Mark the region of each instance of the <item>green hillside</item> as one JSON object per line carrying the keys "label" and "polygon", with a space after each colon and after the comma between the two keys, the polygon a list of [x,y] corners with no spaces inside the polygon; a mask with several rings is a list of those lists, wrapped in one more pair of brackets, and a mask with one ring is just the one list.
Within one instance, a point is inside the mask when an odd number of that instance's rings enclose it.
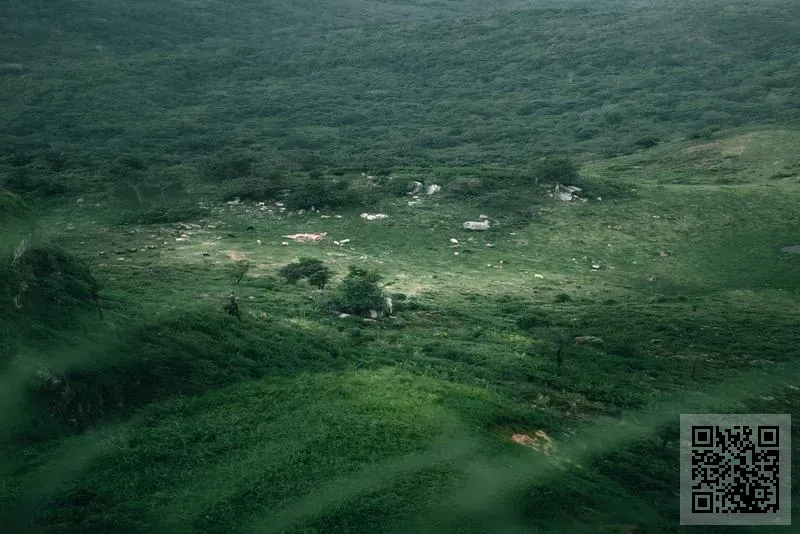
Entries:
{"label": "green hillside", "polygon": [[[0,332],[0,525],[15,533],[353,533],[364,532],[555,533],[785,532],[783,527],[679,526],[679,415],[689,413],[800,413],[800,255],[780,250],[800,243],[800,92],[800,7],[793,1],[482,2],[329,0],[321,3],[194,0],[134,3],[60,0],[10,3],[0,20]],[[580,187],[572,201],[558,200],[564,186]],[[483,232],[463,225],[489,221]]]}

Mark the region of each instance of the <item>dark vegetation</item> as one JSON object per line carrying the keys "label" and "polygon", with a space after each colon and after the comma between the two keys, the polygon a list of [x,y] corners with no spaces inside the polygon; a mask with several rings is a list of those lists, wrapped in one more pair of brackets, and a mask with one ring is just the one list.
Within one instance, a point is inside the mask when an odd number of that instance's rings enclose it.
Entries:
{"label": "dark vegetation", "polygon": [[302,258],[297,262],[289,264],[283,267],[279,270],[279,274],[289,283],[293,284],[302,279],[306,278],[311,285],[319,289],[324,289],[325,285],[330,281],[332,274],[330,268],[324,265],[322,261],[314,258]]}
{"label": "dark vegetation", "polygon": [[[620,532],[631,523],[643,532],[729,532],[731,528],[678,527],[678,413],[793,413],[798,410],[797,256],[774,251],[797,240],[800,7],[793,1],[549,2],[406,1],[240,2],[83,2],[33,0],[9,4],[0,18],[0,501],[0,524],[13,533],[188,532]],[[280,243],[285,233],[323,230],[352,239],[348,247]],[[561,465],[509,440],[512,433],[552,435]],[[578,185],[590,201],[560,204],[546,196],[554,183]],[[442,185],[442,192],[409,206],[414,181]],[[460,224],[485,212],[492,218],[491,231],[468,233]],[[387,221],[362,222],[359,212],[386,209]]]}

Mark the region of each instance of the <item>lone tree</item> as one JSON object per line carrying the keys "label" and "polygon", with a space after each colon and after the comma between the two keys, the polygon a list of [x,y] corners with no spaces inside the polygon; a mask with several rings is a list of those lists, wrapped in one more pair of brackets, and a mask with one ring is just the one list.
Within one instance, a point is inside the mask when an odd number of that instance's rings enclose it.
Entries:
{"label": "lone tree", "polygon": [[238,260],[234,265],[232,271],[232,275],[236,285],[239,285],[244,278],[251,267],[250,263],[246,260]]}
{"label": "lone tree", "polygon": [[380,283],[382,277],[379,273],[363,269],[352,265],[339,288],[341,292],[336,304],[341,311],[357,314],[364,314],[373,310],[381,314],[387,311],[386,297]]}
{"label": "lone tree", "polygon": [[308,276],[308,282],[313,286],[319,289],[324,289],[327,284],[331,278],[331,271],[326,267],[322,267],[322,268],[314,272]]}
{"label": "lone tree", "polygon": [[535,161],[533,165],[533,174],[535,182],[538,186],[539,182],[552,183],[574,184],[578,182],[580,178],[577,165],[568,158],[561,156],[548,156]]}

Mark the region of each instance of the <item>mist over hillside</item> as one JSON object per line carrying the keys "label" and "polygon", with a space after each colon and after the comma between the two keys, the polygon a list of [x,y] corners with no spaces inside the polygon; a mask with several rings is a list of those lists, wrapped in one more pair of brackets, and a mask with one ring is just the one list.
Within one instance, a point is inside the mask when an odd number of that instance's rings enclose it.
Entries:
{"label": "mist over hillside", "polygon": [[[679,416],[689,413],[790,414],[800,418],[800,151],[800,3],[795,0],[271,0],[5,0],[0,15],[0,530],[14,534],[336,533],[601,534],[784,532],[782,526],[681,526],[687,437]],[[800,457],[800,425],[794,425],[792,453]],[[780,468],[800,480],[800,462]],[[753,492],[749,501],[767,503],[770,494]],[[790,511],[800,512],[800,496],[795,488]]]}

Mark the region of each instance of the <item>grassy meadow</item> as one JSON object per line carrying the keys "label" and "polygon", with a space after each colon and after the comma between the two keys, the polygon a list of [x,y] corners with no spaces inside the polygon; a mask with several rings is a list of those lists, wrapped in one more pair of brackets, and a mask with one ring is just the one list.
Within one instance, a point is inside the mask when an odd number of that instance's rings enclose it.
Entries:
{"label": "grassy meadow", "polygon": [[[780,528],[679,526],[679,417],[681,413],[800,413],[800,256],[779,251],[800,242],[800,70],[800,7],[793,1],[474,2],[329,0],[322,2],[88,1],[11,2],[0,16],[0,249],[3,265],[0,280],[0,522],[9,533],[302,533],[360,532],[559,533],[784,532]],[[351,265],[378,273],[394,310],[381,317],[341,316],[336,303]],[[555,201],[551,182],[536,175],[537,158],[557,155],[577,163],[581,201]],[[282,278],[280,268],[304,258],[320,259],[334,274],[324,289]],[[325,232],[320,242],[297,242],[287,235]],[[492,223],[486,232],[461,227],[484,216]],[[238,299],[239,318],[225,312],[231,295]],[[441,191],[412,194],[414,181]]]}

